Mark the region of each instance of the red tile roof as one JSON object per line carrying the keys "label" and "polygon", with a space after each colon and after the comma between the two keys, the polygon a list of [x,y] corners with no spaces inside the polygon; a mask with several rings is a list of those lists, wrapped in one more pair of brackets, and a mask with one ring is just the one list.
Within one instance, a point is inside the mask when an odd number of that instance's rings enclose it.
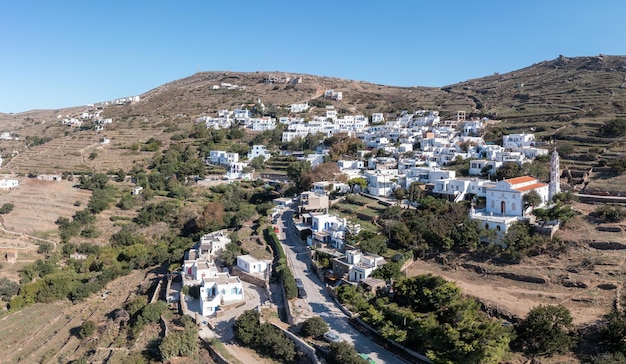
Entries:
{"label": "red tile roof", "polygon": [[529,176],[521,176],[523,177],[519,177],[507,179],[503,180],[513,185],[523,183],[535,181],[537,180],[536,178]]}
{"label": "red tile roof", "polygon": [[516,190],[522,192],[536,189],[541,187],[548,186],[548,184],[544,183],[536,183],[534,184],[522,187],[517,188],[513,188]]}

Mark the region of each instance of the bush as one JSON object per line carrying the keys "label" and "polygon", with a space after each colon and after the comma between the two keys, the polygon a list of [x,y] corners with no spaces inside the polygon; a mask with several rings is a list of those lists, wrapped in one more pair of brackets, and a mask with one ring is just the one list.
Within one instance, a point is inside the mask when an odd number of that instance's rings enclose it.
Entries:
{"label": "bush", "polygon": [[3,301],[9,302],[11,298],[18,293],[20,285],[12,281],[5,277],[1,277],[0,280],[0,299]]}
{"label": "bush", "polygon": [[343,341],[341,342],[334,342],[330,344],[330,351],[328,357],[328,363],[335,364],[367,364],[366,360],[360,357],[354,347],[347,343]]}
{"label": "bush", "polygon": [[613,223],[622,221],[626,216],[626,209],[619,206],[603,205],[596,208],[593,215],[607,222],[613,222]]}
{"label": "bush", "polygon": [[568,332],[572,325],[572,317],[570,311],[565,307],[561,305],[539,305],[529,311],[527,318],[521,323],[517,330],[518,336],[518,341],[526,352],[531,354],[548,355],[567,352],[573,346],[573,341]]}
{"label": "bush", "polygon": [[175,331],[166,336],[160,343],[159,348],[162,360],[166,361],[171,358],[177,356],[187,357],[193,355],[198,349],[198,330],[196,325],[186,327],[183,331]]}
{"label": "bush", "polygon": [[5,203],[1,206],[0,207],[0,214],[7,214],[11,212],[13,210],[14,206],[12,203]]}
{"label": "bush", "polygon": [[323,334],[329,330],[328,325],[322,318],[318,316],[313,317],[309,318],[303,322],[301,330],[302,335],[306,337],[317,337]]}
{"label": "bush", "polygon": [[260,314],[254,310],[247,310],[235,320],[234,330],[235,337],[245,345],[252,348],[261,354],[278,360],[281,362],[290,362],[295,358],[296,354],[295,344],[279,329],[268,323],[259,324]]}
{"label": "bush", "polygon": [[96,324],[92,321],[87,321],[82,324],[78,333],[79,338],[84,339],[88,338],[89,337],[94,333],[96,328]]}

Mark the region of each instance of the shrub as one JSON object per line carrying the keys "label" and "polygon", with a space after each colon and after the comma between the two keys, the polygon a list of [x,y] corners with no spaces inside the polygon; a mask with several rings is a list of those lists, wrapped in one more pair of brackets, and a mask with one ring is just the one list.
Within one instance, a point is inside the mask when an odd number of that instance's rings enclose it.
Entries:
{"label": "shrub", "polygon": [[572,317],[570,311],[565,307],[561,305],[539,305],[529,311],[527,318],[521,323],[517,330],[518,336],[518,340],[526,352],[533,354],[546,355],[550,355],[556,353],[563,353],[567,351],[571,348],[573,341],[568,332],[572,325]]}
{"label": "shrub", "polygon": [[316,337],[321,335],[328,331],[328,325],[322,318],[318,316],[314,316],[304,321],[302,325],[301,332],[303,336],[307,336]]}
{"label": "shrub", "polygon": [[94,333],[96,328],[96,324],[92,321],[87,321],[82,324],[78,333],[79,338],[84,339],[88,338],[89,337]]}
{"label": "shrub", "polygon": [[0,207],[0,214],[7,214],[11,212],[13,210],[14,206],[12,203],[5,203],[1,206]]}

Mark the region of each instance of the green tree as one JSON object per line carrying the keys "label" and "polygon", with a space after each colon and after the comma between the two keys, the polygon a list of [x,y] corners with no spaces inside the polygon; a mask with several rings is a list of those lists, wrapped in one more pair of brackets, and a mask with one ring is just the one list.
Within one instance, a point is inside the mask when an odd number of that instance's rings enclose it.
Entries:
{"label": "green tree", "polygon": [[620,137],[626,135],[626,120],[622,119],[616,119],[610,120],[605,122],[603,126],[601,126],[600,130],[600,134],[607,137]]}
{"label": "green tree", "polygon": [[10,203],[5,203],[0,206],[0,214],[7,214],[11,212],[14,208],[14,204]]}
{"label": "green tree", "polygon": [[623,306],[626,302],[626,296],[622,294],[618,299],[620,304],[614,304],[610,312],[610,313],[605,316],[605,321],[604,326],[601,330],[602,335],[604,340],[610,349],[622,352],[626,351],[626,311]]}
{"label": "green tree", "polygon": [[231,266],[235,265],[237,256],[245,254],[242,248],[234,242],[230,243],[225,245],[225,249],[221,251],[220,255],[225,264]]}
{"label": "green tree", "polygon": [[137,202],[134,196],[128,193],[124,193],[121,197],[116,206],[123,210],[130,210],[136,206]]}
{"label": "green tree", "polygon": [[94,333],[96,328],[96,324],[92,321],[87,321],[82,324],[78,333],[79,338],[84,339],[88,338],[89,337]]}
{"label": "green tree", "polygon": [[523,195],[522,199],[526,208],[530,206],[534,208],[542,203],[542,199],[538,192],[536,190],[532,190],[527,193]]}
{"label": "green tree", "polygon": [[38,253],[47,255],[51,253],[53,249],[53,244],[50,242],[45,241],[41,241],[38,245],[39,246],[37,252]]}
{"label": "green tree", "polygon": [[310,162],[306,161],[304,162],[294,162],[289,164],[287,168],[287,175],[294,183],[297,189],[301,191],[305,190],[306,184],[305,186],[303,178],[305,174],[312,171],[312,168]]}
{"label": "green tree", "polygon": [[413,182],[410,186],[408,191],[407,192],[408,196],[407,196],[410,201],[415,202],[419,201],[420,200],[425,197],[425,186],[423,183],[417,182]]}
{"label": "green tree", "polygon": [[322,318],[318,316],[314,316],[305,320],[302,324],[301,332],[303,336],[308,337],[317,337],[323,334],[328,331],[328,325]]}
{"label": "green tree", "polygon": [[570,350],[573,344],[573,339],[569,332],[572,327],[572,317],[570,312],[564,305],[539,305],[530,310],[526,319],[521,323],[517,329],[518,338],[517,339],[524,350],[531,355],[551,355],[557,353],[564,353]]}
{"label": "green tree", "polygon": [[250,346],[255,343],[256,337],[260,330],[260,314],[255,310],[246,310],[236,319],[233,327],[233,331],[236,338],[246,346]]}
{"label": "green tree", "polygon": [[11,298],[16,295],[19,291],[20,286],[16,283],[5,277],[1,277],[0,280],[0,298],[2,301],[9,302]]}
{"label": "green tree", "polygon": [[258,156],[251,160],[249,164],[252,168],[259,170],[263,168],[264,168],[265,162],[265,157],[263,156]]}
{"label": "green tree", "polygon": [[162,314],[166,312],[168,308],[166,304],[162,301],[158,301],[154,303],[150,303],[143,307],[136,321],[140,324],[144,324],[158,322]]}
{"label": "green tree", "polygon": [[399,201],[403,200],[407,195],[407,191],[403,188],[399,187],[394,190],[394,194],[395,198]]}
{"label": "green tree", "polygon": [[367,364],[367,361],[359,356],[358,353],[353,346],[343,341],[337,342],[330,343],[330,349],[328,357],[328,363],[335,364]]}
{"label": "green tree", "polygon": [[198,343],[198,331],[197,326],[193,325],[185,327],[185,329],[181,331],[174,331],[165,337],[163,339],[159,345],[159,349],[162,360],[166,361],[174,357],[188,357],[197,352],[199,346]]}
{"label": "green tree", "polygon": [[518,163],[514,162],[505,162],[501,167],[497,169],[494,176],[497,180],[508,179],[522,176],[523,172],[521,168]]}
{"label": "green tree", "polygon": [[348,183],[352,191],[354,191],[356,186],[359,186],[359,191],[363,192],[367,191],[367,188],[368,184],[367,179],[366,179],[362,177],[358,177],[351,179]]}

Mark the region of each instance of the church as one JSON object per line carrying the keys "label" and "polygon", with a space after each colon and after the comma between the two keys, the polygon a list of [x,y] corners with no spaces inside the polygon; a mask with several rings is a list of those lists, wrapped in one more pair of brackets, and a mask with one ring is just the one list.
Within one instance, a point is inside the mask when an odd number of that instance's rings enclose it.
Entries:
{"label": "church", "polygon": [[546,207],[555,195],[560,192],[559,154],[556,150],[552,154],[551,160],[550,177],[550,184],[540,182],[537,178],[529,176],[525,176],[502,180],[497,182],[494,186],[485,189],[486,206],[484,210],[480,211],[475,210],[473,205],[470,211],[470,218],[477,221],[483,228],[497,231],[499,236],[503,236],[511,225],[516,221],[527,220],[532,211],[532,207],[525,206],[524,200],[524,196],[534,190],[541,197],[541,202],[533,208],[539,208]]}

